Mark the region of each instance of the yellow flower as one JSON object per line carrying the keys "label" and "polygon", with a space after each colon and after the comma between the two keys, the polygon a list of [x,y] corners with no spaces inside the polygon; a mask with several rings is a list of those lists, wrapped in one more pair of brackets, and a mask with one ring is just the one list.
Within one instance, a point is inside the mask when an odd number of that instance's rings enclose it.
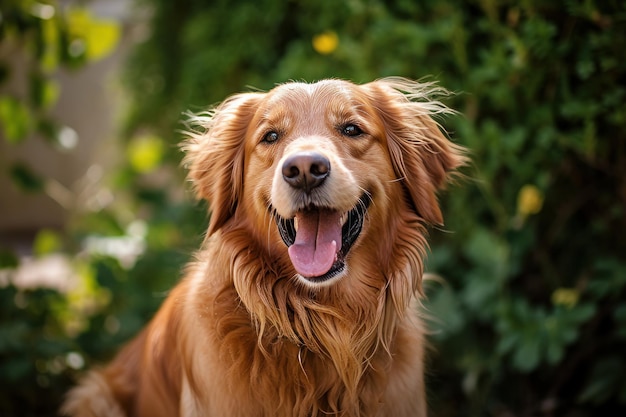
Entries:
{"label": "yellow flower", "polygon": [[164,155],[165,150],[164,148],[163,141],[158,137],[150,135],[134,138],[128,145],[127,152],[130,164],[134,170],[140,173],[146,173],[152,171],[158,167]]}
{"label": "yellow flower", "polygon": [[580,295],[579,291],[577,289],[567,288],[559,288],[554,291],[551,298],[554,305],[560,306],[564,306],[570,308],[574,307],[578,302]]}
{"label": "yellow flower", "polygon": [[544,198],[540,190],[536,186],[532,185],[526,185],[521,188],[518,195],[517,210],[520,215],[524,217],[533,214],[540,212],[542,207]]}
{"label": "yellow flower", "polygon": [[121,35],[121,29],[119,24],[112,20],[99,19],[93,21],[86,37],[87,44],[86,55],[88,59],[96,61],[103,58],[112,53],[119,42]]}
{"label": "yellow flower", "polygon": [[314,50],[323,55],[327,55],[333,53],[337,48],[339,43],[339,39],[337,34],[333,31],[326,31],[313,37],[312,43]]}
{"label": "yellow flower", "polygon": [[111,54],[119,43],[121,36],[121,26],[118,22],[108,19],[101,19],[94,17],[90,11],[84,8],[71,8],[67,13],[68,30],[73,40],[70,46],[70,52],[74,55],[80,55],[84,53],[86,58],[93,61],[99,60]]}

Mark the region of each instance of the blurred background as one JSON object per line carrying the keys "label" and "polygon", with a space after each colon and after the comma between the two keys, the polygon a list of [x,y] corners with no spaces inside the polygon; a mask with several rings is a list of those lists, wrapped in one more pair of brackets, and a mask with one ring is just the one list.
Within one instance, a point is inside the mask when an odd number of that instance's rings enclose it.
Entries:
{"label": "blurred background", "polygon": [[153,315],[201,239],[207,223],[206,205],[192,201],[178,149],[185,111],[200,111],[233,93],[257,88],[266,90],[283,81],[340,77],[360,83],[391,75],[436,82],[455,93],[444,101],[461,114],[441,121],[454,141],[470,148],[474,165],[465,172],[468,178],[441,195],[447,226],[432,231],[427,269],[442,278],[426,284],[432,329],[427,378],[432,416],[625,416],[626,406],[626,4],[620,0],[558,0],[554,1],[458,0],[204,0],[0,0],[0,416],[53,416],[67,388],[85,368],[105,361]]}

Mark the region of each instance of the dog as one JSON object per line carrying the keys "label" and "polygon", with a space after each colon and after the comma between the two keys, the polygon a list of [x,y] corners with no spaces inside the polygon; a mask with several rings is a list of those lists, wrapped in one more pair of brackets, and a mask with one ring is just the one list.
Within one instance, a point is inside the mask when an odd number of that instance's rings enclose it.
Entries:
{"label": "dog", "polygon": [[211,214],[205,241],[185,272],[183,280],[173,289],[150,324],[103,369],[91,371],[68,394],[61,412],[73,416],[147,416],[284,417],[343,416],[426,416],[427,410],[424,382],[424,324],[418,311],[428,226],[444,223],[436,194],[466,161],[465,150],[448,139],[432,116],[452,111],[431,97],[444,90],[431,83],[419,83],[400,78],[387,78],[360,85],[335,79],[313,83],[289,82],[266,92],[250,92],[232,96],[209,112],[195,116],[183,147],[188,176],[198,197],[209,201]]}

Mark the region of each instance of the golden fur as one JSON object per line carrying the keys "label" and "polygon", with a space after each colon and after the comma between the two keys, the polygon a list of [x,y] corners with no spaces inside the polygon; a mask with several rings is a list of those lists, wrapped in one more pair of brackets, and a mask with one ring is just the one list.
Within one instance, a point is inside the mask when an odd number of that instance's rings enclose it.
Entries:
{"label": "golden fur", "polygon": [[[449,111],[443,105],[428,98],[437,88],[397,78],[389,78],[362,85],[333,79],[312,84],[286,83],[266,93],[248,93],[232,96],[212,111],[194,118],[197,127],[184,146],[189,175],[199,197],[209,200],[212,213],[205,243],[151,323],[105,368],[91,372],[69,394],[62,411],[72,416],[288,416],[426,416],[423,376],[423,330],[414,301],[421,288],[426,225],[443,223],[435,192],[445,185],[448,175],[465,162],[462,150],[448,141],[430,115]],[[302,211],[320,208],[320,216],[333,212],[344,221],[349,210],[363,203],[363,198],[370,200],[360,234],[345,257],[345,268],[323,280],[297,272],[275,222],[281,218],[292,218]],[[325,159],[330,168],[321,184],[309,193],[285,181],[284,167],[289,156],[312,153]]]}

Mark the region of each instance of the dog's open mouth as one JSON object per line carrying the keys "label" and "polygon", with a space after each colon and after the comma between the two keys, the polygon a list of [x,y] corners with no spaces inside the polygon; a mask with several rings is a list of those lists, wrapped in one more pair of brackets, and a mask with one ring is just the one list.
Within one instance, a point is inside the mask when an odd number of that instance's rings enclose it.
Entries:
{"label": "dog's open mouth", "polygon": [[345,267],[345,258],[361,232],[366,212],[371,202],[369,195],[364,194],[354,208],[345,214],[332,209],[312,207],[297,212],[294,218],[286,219],[275,213],[275,217],[281,237],[287,246],[291,261],[297,272],[303,277],[312,282],[321,283],[334,277],[343,271]]}

